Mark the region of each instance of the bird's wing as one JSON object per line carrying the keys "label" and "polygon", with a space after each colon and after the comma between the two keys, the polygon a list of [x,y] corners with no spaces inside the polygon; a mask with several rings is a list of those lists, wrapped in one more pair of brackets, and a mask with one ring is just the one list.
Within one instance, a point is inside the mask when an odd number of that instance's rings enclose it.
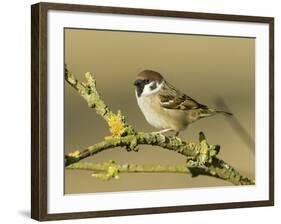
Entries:
{"label": "bird's wing", "polygon": [[190,97],[176,89],[171,85],[167,83],[163,86],[163,87],[159,92],[158,96],[159,96],[161,106],[167,109],[189,110],[194,109],[198,109],[202,108],[203,109],[207,109],[208,107],[204,105],[199,103]]}

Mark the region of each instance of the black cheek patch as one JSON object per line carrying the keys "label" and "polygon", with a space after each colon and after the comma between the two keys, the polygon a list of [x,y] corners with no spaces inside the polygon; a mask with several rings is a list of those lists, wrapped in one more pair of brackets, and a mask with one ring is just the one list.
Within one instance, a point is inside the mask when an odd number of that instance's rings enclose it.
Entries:
{"label": "black cheek patch", "polygon": [[154,83],[150,86],[150,90],[153,90],[157,88],[156,82],[152,82]]}
{"label": "black cheek patch", "polygon": [[140,97],[143,91],[144,87],[144,85],[140,85],[136,86],[136,89],[138,97]]}

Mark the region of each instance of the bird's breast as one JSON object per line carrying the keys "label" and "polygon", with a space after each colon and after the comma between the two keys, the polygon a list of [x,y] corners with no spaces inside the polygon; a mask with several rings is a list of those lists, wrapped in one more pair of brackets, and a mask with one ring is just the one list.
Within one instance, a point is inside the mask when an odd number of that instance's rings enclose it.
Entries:
{"label": "bird's breast", "polygon": [[166,129],[170,128],[176,131],[183,130],[186,126],[186,114],[182,111],[172,110],[168,110],[163,108],[160,103],[160,99],[156,96],[158,95],[156,94],[148,96],[138,97],[137,98],[137,102],[148,123],[156,128],[161,129]]}

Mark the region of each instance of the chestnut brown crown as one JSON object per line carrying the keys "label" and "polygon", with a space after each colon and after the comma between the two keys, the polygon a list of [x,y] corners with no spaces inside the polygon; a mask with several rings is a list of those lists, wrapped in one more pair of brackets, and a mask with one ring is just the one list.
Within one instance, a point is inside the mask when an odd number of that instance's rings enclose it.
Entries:
{"label": "chestnut brown crown", "polygon": [[142,80],[157,81],[159,83],[161,83],[163,80],[164,79],[162,75],[159,73],[155,71],[151,70],[144,70],[138,74],[136,78],[136,80]]}

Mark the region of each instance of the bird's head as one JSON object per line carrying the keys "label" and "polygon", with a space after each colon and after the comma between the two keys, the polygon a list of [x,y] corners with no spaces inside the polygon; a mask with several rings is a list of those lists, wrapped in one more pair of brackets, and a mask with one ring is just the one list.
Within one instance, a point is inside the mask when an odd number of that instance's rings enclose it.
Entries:
{"label": "bird's head", "polygon": [[164,80],[163,76],[159,73],[155,71],[149,70],[144,70],[138,74],[134,83],[136,89],[136,93],[138,97],[147,96],[155,93],[159,91],[164,81]]}

